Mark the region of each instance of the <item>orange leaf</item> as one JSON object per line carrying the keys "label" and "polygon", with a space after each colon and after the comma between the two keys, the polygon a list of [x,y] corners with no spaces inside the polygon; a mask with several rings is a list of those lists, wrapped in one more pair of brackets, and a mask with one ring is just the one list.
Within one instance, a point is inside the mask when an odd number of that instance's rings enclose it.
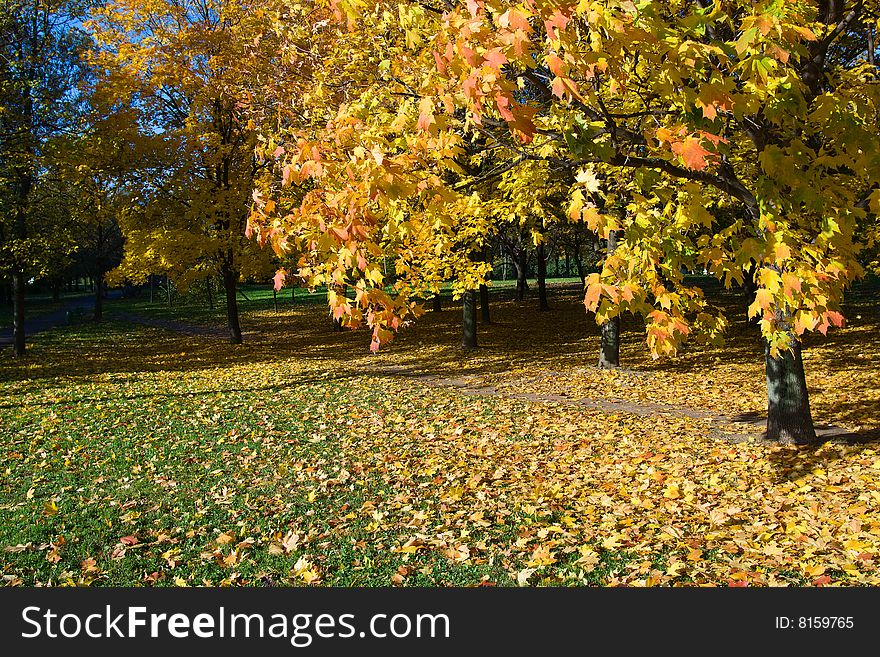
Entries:
{"label": "orange leaf", "polygon": [[706,169],[708,165],[707,157],[713,154],[704,148],[699,140],[693,137],[689,137],[679,144],[673,144],[672,151],[681,157],[686,167],[692,170],[701,171]]}

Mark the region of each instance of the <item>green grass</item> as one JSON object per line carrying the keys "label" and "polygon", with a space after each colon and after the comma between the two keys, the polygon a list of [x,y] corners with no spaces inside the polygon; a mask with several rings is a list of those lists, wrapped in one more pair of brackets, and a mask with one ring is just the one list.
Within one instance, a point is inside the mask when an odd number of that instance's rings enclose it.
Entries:
{"label": "green grass", "polygon": [[[469,394],[382,371],[387,366],[456,377],[512,375],[491,381],[501,389],[522,377],[531,394],[544,384],[529,377],[563,371],[562,384],[576,376],[595,377],[597,389],[581,388],[572,395],[627,394],[616,382],[639,387],[651,401],[661,393],[677,400],[694,388],[687,360],[664,372],[634,348],[636,331],[627,332],[627,360],[642,374],[574,372],[594,357],[597,328],[584,320],[577,286],[565,294],[558,289],[551,313],[535,313],[533,298],[521,305],[496,296],[492,326],[481,326],[481,349],[467,356],[458,351],[459,313],[430,313],[372,357],[365,331],[333,333],[320,298],[270,313],[271,291],[245,289],[255,307],[244,310],[244,321],[256,329],[243,346],[117,322],[69,326],[35,336],[27,360],[0,355],[0,576],[10,585],[300,585],[375,586],[517,585],[518,578],[532,586],[724,583],[731,577],[809,585],[815,578],[798,563],[802,543],[790,526],[812,539],[833,530],[846,537],[809,561],[843,582],[871,582],[873,569],[857,555],[874,551],[870,517],[878,502],[876,453],[868,448],[780,454],[760,445],[726,443],[709,434],[708,423],[673,417],[605,413],[565,404]],[[742,363],[715,365],[722,392],[743,381]],[[869,354],[841,376],[875,386]],[[822,414],[842,406],[831,385],[814,407]],[[107,307],[155,312],[142,299],[110,302]],[[795,559],[781,564],[765,548],[778,544]],[[831,338],[857,341],[865,325]],[[710,509],[724,510],[731,522],[706,519]],[[178,304],[179,318],[192,321],[194,307]],[[781,501],[788,516],[783,522],[768,500]],[[682,493],[667,497],[669,482],[682,482]],[[796,514],[813,505],[817,516],[806,521]],[[850,520],[864,506],[864,531]],[[693,376],[706,380],[697,357]],[[791,459],[804,469],[789,477]]]}

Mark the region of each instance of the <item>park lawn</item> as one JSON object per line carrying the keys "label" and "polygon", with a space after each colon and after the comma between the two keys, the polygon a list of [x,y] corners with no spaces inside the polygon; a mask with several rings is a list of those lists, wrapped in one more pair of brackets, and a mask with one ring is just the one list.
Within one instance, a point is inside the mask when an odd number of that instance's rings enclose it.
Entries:
{"label": "park lawn", "polygon": [[[344,586],[555,585],[877,585],[880,548],[880,456],[874,443],[795,448],[766,445],[752,435],[725,436],[710,417],[689,417],[673,412],[627,413],[569,403],[582,397],[686,405],[696,409],[753,412],[763,409],[760,350],[744,325],[733,335],[731,359],[715,348],[691,347],[677,360],[652,363],[643,349],[639,327],[625,322],[624,371],[593,371],[597,332],[573,294],[558,293],[548,314],[506,300],[495,304],[493,324],[480,330],[481,348],[467,356],[457,349],[459,309],[427,314],[374,357],[368,354],[366,332],[334,332],[321,304],[246,313],[243,321],[250,340],[241,346],[121,323],[88,324],[38,335],[23,365],[0,353],[0,448],[4,471],[0,486],[0,544],[3,580],[9,585],[340,585]],[[857,304],[852,324],[806,352],[816,420],[872,430],[877,426],[877,370],[877,315]],[[839,410],[859,395],[868,409],[852,414]]]}

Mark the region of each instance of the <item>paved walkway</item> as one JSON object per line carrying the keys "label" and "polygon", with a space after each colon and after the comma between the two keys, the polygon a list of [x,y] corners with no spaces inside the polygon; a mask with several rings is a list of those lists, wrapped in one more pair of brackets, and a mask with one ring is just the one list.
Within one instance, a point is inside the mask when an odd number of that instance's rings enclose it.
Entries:
{"label": "paved walkway", "polygon": [[170,319],[158,318],[132,313],[114,311],[111,318],[130,323],[160,328],[194,337],[229,338],[229,329],[213,326],[205,326],[192,324]]}
{"label": "paved walkway", "polygon": [[[25,335],[27,339],[35,334],[68,324],[67,312],[78,310],[90,310],[94,308],[94,299],[91,295],[72,300],[57,310],[31,318],[25,317]],[[13,344],[13,327],[0,328],[0,349]]]}

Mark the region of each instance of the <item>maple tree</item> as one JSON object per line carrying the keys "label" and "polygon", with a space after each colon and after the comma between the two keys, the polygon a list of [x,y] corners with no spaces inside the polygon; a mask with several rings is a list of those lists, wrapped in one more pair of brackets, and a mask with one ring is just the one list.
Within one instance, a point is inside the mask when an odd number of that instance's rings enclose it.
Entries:
{"label": "maple tree", "polygon": [[[544,160],[579,172],[567,211],[604,237],[619,230],[621,239],[599,273],[588,278],[585,302],[602,324],[627,311],[645,316],[647,343],[657,356],[674,354],[685,339],[719,340],[728,320],[709,306],[701,290],[684,279],[687,272],[705,268],[727,285],[743,284],[747,270],[754,268],[755,298],[747,313],[758,318],[767,347],[768,435],[781,441],[815,441],[801,357],[802,335],[843,324],[840,306],[845,288],[860,274],[853,228],[865,212],[863,200],[877,184],[877,86],[863,48],[847,58],[836,51],[844,36],[877,19],[874,3],[776,2],[484,2],[476,0],[434,8],[394,3],[367,9],[354,3],[329,3],[336,15],[330,52],[369,60],[374,68],[362,68],[354,79],[364,80],[329,125],[297,150],[296,170],[320,188],[322,204],[305,203],[265,232],[285,236],[311,212],[330,263],[337,253],[363,254],[375,230],[388,234],[404,197],[410,208],[450,198],[438,172],[453,168],[464,138],[458,108],[465,109],[464,127],[480,135],[500,124],[509,128],[505,146],[521,160]],[[357,306],[336,311],[374,325],[374,346],[387,338],[410,308],[406,289],[390,300],[381,289],[365,285]],[[737,220],[723,225],[716,217],[732,211]],[[601,207],[626,206],[626,214],[600,211]],[[347,266],[334,267],[333,275],[346,280]],[[395,141],[405,151],[388,151],[389,138]],[[322,62],[328,74],[345,73]],[[337,196],[328,205],[328,186]]]}
{"label": "maple tree", "polygon": [[[687,337],[716,337],[725,320],[707,310],[702,293],[684,282],[683,272],[705,266],[728,285],[743,280],[743,270],[756,263],[757,291],[748,314],[758,316],[767,342],[768,435],[778,440],[814,441],[799,341],[805,332],[842,324],[839,306],[845,287],[860,273],[853,236],[861,199],[877,182],[877,91],[864,56],[845,62],[834,56],[836,42],[854,26],[877,18],[872,3],[762,2],[646,3],[624,2],[496,4],[475,2],[448,12],[435,46],[452,87],[447,87],[454,103],[467,106],[476,122],[485,114],[505,119],[520,139],[540,149],[553,138],[573,164],[615,171],[635,170],[627,220],[601,213],[581,195],[572,195],[572,209],[604,236],[622,229],[623,242],[588,284],[586,304],[604,322],[626,309],[646,316],[648,342],[655,354],[672,354]],[[537,88],[553,109],[542,113],[516,97],[521,87]],[[720,230],[712,211],[732,204],[739,208],[740,220]]]}
{"label": "maple tree", "polygon": [[142,191],[119,220],[126,238],[125,257],[113,278],[141,281],[151,274],[165,274],[184,288],[194,281],[217,275],[222,281],[226,301],[229,336],[234,344],[242,341],[237,301],[237,285],[242,278],[256,277],[264,280],[272,269],[271,257],[245,237],[245,224],[255,179],[261,167],[254,153],[256,142],[255,123],[244,115],[253,90],[274,56],[270,44],[261,45],[263,15],[249,3],[220,0],[206,2],[118,0],[100,7],[89,24],[97,44],[89,59],[102,73],[104,95],[135,112],[142,135],[137,145],[141,155],[135,171]]}

